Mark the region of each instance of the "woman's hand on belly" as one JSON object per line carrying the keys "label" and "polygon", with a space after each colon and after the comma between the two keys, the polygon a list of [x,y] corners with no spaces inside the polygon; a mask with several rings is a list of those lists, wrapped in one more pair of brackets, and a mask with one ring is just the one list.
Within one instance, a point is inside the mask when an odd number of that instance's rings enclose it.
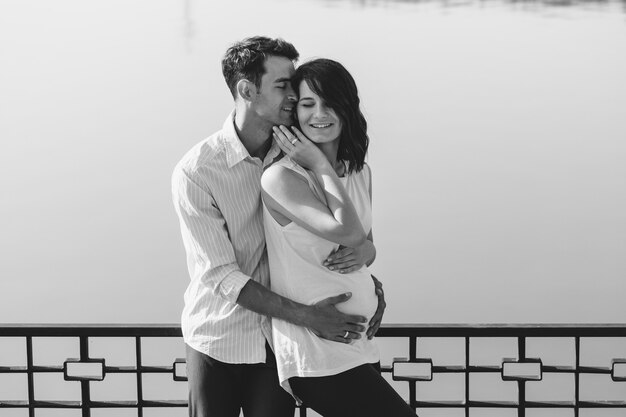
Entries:
{"label": "woman's hand on belly", "polygon": [[340,273],[348,273],[359,270],[364,266],[370,265],[376,255],[376,251],[374,245],[370,240],[366,240],[363,244],[353,248],[341,245],[326,258],[322,265],[332,271],[336,271]]}

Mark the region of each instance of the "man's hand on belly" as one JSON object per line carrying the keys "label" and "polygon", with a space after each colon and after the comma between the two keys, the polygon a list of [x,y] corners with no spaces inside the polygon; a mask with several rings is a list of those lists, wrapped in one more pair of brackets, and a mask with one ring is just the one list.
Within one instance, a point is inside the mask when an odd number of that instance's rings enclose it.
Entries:
{"label": "man's hand on belly", "polygon": [[307,311],[305,320],[305,327],[309,328],[315,335],[325,339],[342,343],[350,343],[353,339],[357,339],[361,338],[361,333],[365,331],[365,327],[358,323],[363,323],[367,322],[367,318],[357,315],[345,314],[336,309],[336,305],[346,301],[351,297],[351,293],[346,293],[336,296],[327,298],[310,306]]}

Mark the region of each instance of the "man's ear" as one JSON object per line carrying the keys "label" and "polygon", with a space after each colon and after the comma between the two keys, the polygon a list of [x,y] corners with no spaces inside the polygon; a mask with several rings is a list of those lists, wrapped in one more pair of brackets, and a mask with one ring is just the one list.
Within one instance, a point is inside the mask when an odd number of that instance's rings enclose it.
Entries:
{"label": "man's ear", "polygon": [[255,84],[246,79],[242,79],[237,82],[236,88],[239,96],[245,100],[245,101],[249,101],[253,100],[257,93],[257,89]]}

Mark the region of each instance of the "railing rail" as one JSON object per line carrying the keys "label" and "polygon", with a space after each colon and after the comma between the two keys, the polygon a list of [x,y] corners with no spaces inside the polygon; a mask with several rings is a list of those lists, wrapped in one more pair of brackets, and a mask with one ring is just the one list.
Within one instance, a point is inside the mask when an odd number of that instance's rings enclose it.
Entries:
{"label": "railing rail", "polygon": [[[607,408],[626,410],[626,397],[615,400],[581,400],[581,375],[603,375],[616,383],[626,383],[626,351],[603,366],[587,366],[581,363],[581,341],[590,338],[626,338],[626,324],[387,324],[380,327],[377,338],[403,338],[408,346],[408,358],[394,358],[390,366],[383,364],[382,372],[390,375],[393,380],[408,384],[408,401],[413,409],[439,408],[460,409],[469,417],[471,408],[492,408],[515,409],[518,416],[523,417],[529,408],[549,408],[570,409],[578,417],[580,409]],[[172,362],[162,366],[145,366],[142,361],[142,340],[155,337],[181,338],[182,334],[179,325],[167,324],[70,324],[66,325],[46,324],[0,324],[0,349],[3,338],[21,338],[25,340],[26,364],[16,365],[0,363],[0,377],[9,374],[26,374],[28,399],[15,400],[0,398],[0,411],[10,408],[27,409],[29,417],[35,416],[35,409],[48,408],[82,409],[82,416],[90,416],[93,408],[136,408],[138,417],[142,417],[144,409],[154,407],[187,407],[187,400],[145,400],[143,393],[143,375],[148,374],[170,374],[175,381],[186,381],[184,359],[172,357]],[[557,366],[544,363],[542,358],[528,358],[526,343],[531,338],[566,338],[572,340],[576,361],[570,366]],[[51,338],[78,338],[80,357],[66,360],[61,364],[40,366],[33,363],[33,338]],[[572,401],[534,401],[527,399],[526,384],[542,380],[544,374],[561,374],[572,375],[574,380],[574,394]],[[136,366],[110,366],[105,359],[90,356],[89,345],[91,339],[108,337],[134,339]],[[514,381],[517,385],[517,399],[513,401],[489,401],[472,399],[470,388],[472,383],[470,376],[479,373],[499,374],[503,381]],[[517,357],[503,360],[498,366],[473,365],[471,358],[471,344],[474,338],[516,339]],[[106,375],[119,373],[136,374],[137,399],[132,401],[97,401],[91,399],[91,386],[105,379]],[[77,381],[81,388],[80,401],[37,400],[35,394],[35,375],[41,373],[62,373],[65,381]],[[463,338],[465,359],[462,365],[440,364],[418,353],[418,343],[425,338]],[[418,385],[432,381],[434,376],[443,374],[460,374],[464,376],[464,398],[457,401],[439,401],[418,399]],[[306,407],[300,407],[300,416],[306,416]]]}

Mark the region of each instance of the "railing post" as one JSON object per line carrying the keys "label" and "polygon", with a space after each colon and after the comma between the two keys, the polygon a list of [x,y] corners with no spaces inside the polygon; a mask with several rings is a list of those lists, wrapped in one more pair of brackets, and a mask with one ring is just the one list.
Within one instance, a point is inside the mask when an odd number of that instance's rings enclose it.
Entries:
{"label": "railing post", "polygon": [[469,407],[470,399],[470,371],[469,373],[470,365],[470,337],[466,336],[465,339],[465,399],[465,417],[469,417],[470,413],[470,405]]}
{"label": "railing post", "polygon": [[35,417],[34,394],[34,385],[33,362],[33,355],[32,336],[27,336],[26,339],[27,361],[27,374],[28,396],[28,403],[29,417]]}
{"label": "railing post", "polygon": [[142,368],[141,349],[141,337],[137,336],[136,339],[136,345],[135,343],[136,352],[137,390],[137,397],[138,417],[143,417],[143,401],[142,378],[142,373],[141,366]]}
{"label": "railing post", "polygon": [[[87,380],[80,381],[81,385],[81,399],[82,417],[90,417],[91,402],[90,397],[90,382]],[[80,361],[86,361],[89,359],[88,338],[87,336],[80,336]]]}
{"label": "railing post", "polygon": [[[414,412],[416,412],[417,405],[416,392],[416,381],[412,379],[409,383],[409,401],[410,405]],[[409,338],[409,360],[412,361],[416,359],[417,355],[417,339],[416,335]]]}
{"label": "railing post", "polygon": [[575,339],[575,370],[574,374],[575,382],[575,398],[574,417],[579,417],[579,405],[580,397],[579,399],[580,389],[580,375],[579,371],[580,367],[580,337],[576,336]]}
{"label": "railing post", "polygon": [[[525,417],[526,400],[525,391],[525,385],[526,381],[522,379],[518,381],[518,417]],[[518,337],[518,361],[523,362],[526,358],[525,350],[526,350],[526,337]]]}

